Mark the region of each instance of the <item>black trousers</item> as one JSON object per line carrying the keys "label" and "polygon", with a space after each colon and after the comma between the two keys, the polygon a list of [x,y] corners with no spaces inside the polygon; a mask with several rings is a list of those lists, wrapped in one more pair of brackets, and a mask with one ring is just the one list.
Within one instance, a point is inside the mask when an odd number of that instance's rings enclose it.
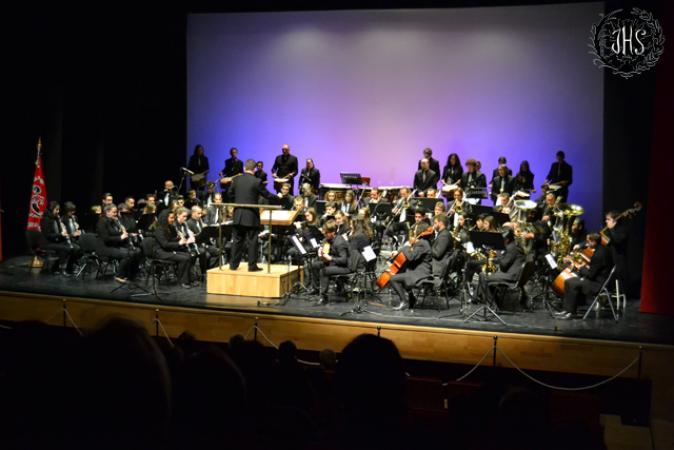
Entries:
{"label": "black trousers", "polygon": [[190,283],[191,279],[190,278],[195,260],[188,252],[178,252],[166,251],[162,249],[157,249],[155,255],[157,259],[168,261],[172,261],[177,263],[177,274],[179,282],[183,284]]}
{"label": "black trousers", "polygon": [[233,229],[232,235],[233,239],[232,246],[232,254],[230,262],[230,269],[235,270],[238,268],[242,258],[244,246],[247,242],[248,258],[248,264],[249,268],[257,265],[257,249],[259,228],[236,225]]}
{"label": "black trousers", "polygon": [[420,278],[412,273],[398,273],[393,275],[390,280],[391,288],[395,291],[399,298],[400,302],[404,302],[408,298],[411,291],[414,286],[419,279]]}
{"label": "black trousers", "polygon": [[65,243],[48,242],[41,245],[40,247],[44,250],[52,251],[57,253],[59,257],[59,265],[66,263],[66,272],[72,272],[74,264],[81,255],[81,249],[76,243],[72,243],[72,247]]}
{"label": "black trousers", "polygon": [[312,262],[310,268],[312,275],[312,280],[313,288],[318,288],[321,295],[326,294],[329,286],[329,279],[331,276],[340,275],[351,273],[351,270],[347,267],[332,265],[326,265],[325,261],[317,260]]}
{"label": "black trousers", "polygon": [[138,270],[141,253],[139,249],[126,247],[116,247],[106,246],[105,249],[101,250],[101,256],[111,258],[119,261],[119,265],[118,276],[125,278],[134,278]]}
{"label": "black trousers", "polygon": [[601,287],[600,283],[581,278],[575,277],[566,280],[564,284],[565,292],[563,300],[563,305],[564,311],[570,312],[574,314],[576,313],[578,304],[584,304],[587,297],[593,296],[597,294]]}

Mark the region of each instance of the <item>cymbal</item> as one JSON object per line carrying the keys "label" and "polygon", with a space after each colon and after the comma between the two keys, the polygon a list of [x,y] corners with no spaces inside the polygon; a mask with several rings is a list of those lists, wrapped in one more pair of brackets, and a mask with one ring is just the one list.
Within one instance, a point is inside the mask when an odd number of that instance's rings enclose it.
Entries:
{"label": "cymbal", "polygon": [[566,216],[579,216],[583,214],[585,209],[581,206],[576,204],[561,204],[558,209],[559,209],[562,214]]}

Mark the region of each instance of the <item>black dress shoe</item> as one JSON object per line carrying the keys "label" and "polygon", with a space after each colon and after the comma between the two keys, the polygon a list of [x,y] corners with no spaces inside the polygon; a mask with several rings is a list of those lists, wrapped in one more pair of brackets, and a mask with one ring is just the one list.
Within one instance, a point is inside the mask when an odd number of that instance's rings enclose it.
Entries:
{"label": "black dress shoe", "polygon": [[562,312],[562,313],[555,315],[556,320],[557,319],[564,320],[569,320],[573,319],[574,315],[573,313],[569,312]]}
{"label": "black dress shoe", "polygon": [[306,293],[308,295],[317,295],[319,294],[319,290],[314,288],[313,289],[309,289]]}
{"label": "black dress shoe", "polygon": [[406,301],[402,301],[404,302],[400,302],[397,306],[392,309],[395,311],[400,311],[405,310],[409,308],[409,303]]}
{"label": "black dress shoe", "polygon": [[257,266],[251,266],[253,267],[249,267],[248,270],[249,272],[253,272],[262,271],[263,269],[261,267]]}
{"label": "black dress shoe", "polygon": [[229,270],[235,271],[238,270],[238,266],[239,265],[235,266],[230,265],[229,268]]}
{"label": "black dress shoe", "polygon": [[317,305],[323,306],[328,304],[328,300],[327,296],[323,295],[321,295],[318,300]]}
{"label": "black dress shoe", "polygon": [[191,287],[191,285],[187,283],[183,283],[181,284],[182,288],[186,289],[190,289]]}

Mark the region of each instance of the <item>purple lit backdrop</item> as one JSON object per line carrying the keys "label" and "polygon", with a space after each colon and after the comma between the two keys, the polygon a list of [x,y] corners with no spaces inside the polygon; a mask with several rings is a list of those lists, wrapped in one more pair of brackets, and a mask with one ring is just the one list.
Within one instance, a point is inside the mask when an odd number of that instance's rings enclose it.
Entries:
{"label": "purple lit backdrop", "polygon": [[242,158],[262,159],[268,171],[282,144],[287,142],[303,166],[305,157],[313,157],[325,182],[339,182],[339,172],[359,172],[372,177],[373,185],[410,184],[423,147],[430,146],[443,167],[449,152],[457,152],[463,161],[471,156],[483,161],[483,170],[489,177],[499,155],[505,155],[515,171],[522,159],[528,159],[536,176],[535,184],[539,188],[558,149],[564,149],[575,171],[570,200],[584,205],[589,223],[596,225],[601,214],[603,97],[602,71],[593,66],[586,46],[590,28],[603,8],[601,3],[559,5],[432,10],[390,10],[189,15],[188,24],[188,154],[197,143],[203,144],[211,161],[211,179],[221,170],[230,146],[238,147]]}

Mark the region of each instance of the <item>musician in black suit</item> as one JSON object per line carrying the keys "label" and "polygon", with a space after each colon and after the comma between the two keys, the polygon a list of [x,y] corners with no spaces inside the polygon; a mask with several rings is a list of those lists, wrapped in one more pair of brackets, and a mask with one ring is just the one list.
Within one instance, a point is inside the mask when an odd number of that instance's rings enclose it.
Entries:
{"label": "musician in black suit", "polygon": [[70,238],[71,242],[76,243],[79,241],[79,238],[83,232],[78,221],[76,214],[76,205],[70,201],[66,201],[64,204],[65,213],[62,219],[68,235]]}
{"label": "musician in black suit", "polygon": [[529,163],[527,160],[523,160],[520,165],[519,171],[515,177],[513,181],[513,191],[520,191],[531,192],[535,191],[534,184],[534,174],[535,173],[531,172]]}
{"label": "musician in black suit", "polygon": [[586,297],[591,297],[597,294],[602,285],[606,280],[610,272],[612,263],[610,254],[608,249],[600,245],[600,235],[592,233],[587,236],[587,247],[594,249],[594,253],[591,258],[587,266],[581,265],[577,273],[578,277],[570,277],[564,283],[564,287],[563,310],[555,314],[555,318],[567,320],[575,316],[578,304],[585,301]]}
{"label": "musician in black suit", "polygon": [[493,170],[492,175],[492,180],[498,176],[499,174],[499,169],[501,165],[505,165],[506,169],[507,175],[512,176],[512,170],[509,168],[507,168],[507,160],[505,156],[500,156],[498,159],[498,163],[497,167]]}
{"label": "musician in black suit", "polygon": [[176,262],[178,267],[177,272],[178,279],[184,289],[189,289],[191,286],[191,275],[195,260],[188,251],[188,247],[190,239],[186,236],[179,236],[176,226],[176,213],[168,211],[160,217],[154,236],[159,245],[154,248],[154,253],[153,257],[163,260]]}
{"label": "musician in black suit", "polygon": [[158,210],[163,210],[170,207],[171,203],[178,198],[178,193],[172,180],[166,180],[164,184],[164,189],[158,195]]}
{"label": "musician in black suit", "polygon": [[561,202],[566,202],[568,197],[568,190],[573,181],[573,173],[572,166],[565,161],[565,153],[561,150],[556,153],[557,161],[552,164],[549,172],[546,178],[545,185],[555,184],[562,187],[555,192],[556,196],[561,198]]}
{"label": "musician in black suit", "polygon": [[266,186],[268,182],[268,177],[267,173],[263,170],[264,165],[263,161],[257,161],[256,165],[256,169],[254,174],[256,178],[259,178],[262,182],[262,183],[266,188]]}
{"label": "musician in black suit", "polygon": [[[225,160],[225,164],[223,169],[220,173],[221,178],[225,178],[230,178],[236,175],[243,173],[243,163],[238,157],[238,150],[235,146],[230,149],[230,158]],[[221,191],[225,199],[229,198],[228,191],[231,182],[223,183],[221,179],[220,186],[221,184]]]}
{"label": "musician in black suit", "polygon": [[303,183],[301,188],[303,203],[304,208],[315,208],[317,200],[317,196],[314,194],[312,186],[307,183]]}
{"label": "musician in black suit", "polygon": [[[59,267],[63,264],[66,263],[65,275],[72,275],[74,272],[74,265],[81,253],[80,247],[74,242],[65,225],[59,216],[60,212],[60,203],[53,201],[49,203],[48,210],[44,213],[40,223],[41,237],[40,248],[56,252],[59,256]],[[59,268],[56,268],[55,273],[60,272]]]}
{"label": "musician in black suit", "polygon": [[491,185],[491,199],[496,206],[498,194],[507,193],[509,198],[513,192],[513,177],[508,174],[509,169],[503,164],[498,167],[496,174],[492,180]]}
{"label": "musician in black suit", "polygon": [[[259,209],[253,208],[236,207],[233,216],[233,232],[232,255],[230,262],[230,270],[237,270],[242,257],[244,242],[248,241],[248,272],[263,270],[257,264],[257,248],[258,234],[260,227],[260,220]],[[235,203],[242,204],[258,204],[261,197],[270,200],[274,196],[262,184],[261,180],[253,175],[256,163],[253,159],[246,160],[244,173],[233,181],[230,189],[230,193]]]}
{"label": "musician in black suit", "polygon": [[609,211],[605,216],[606,231],[604,231],[607,247],[610,251],[611,258],[616,268],[616,277],[619,281],[621,285],[621,289],[627,294],[631,293],[629,282],[628,267],[628,248],[629,226],[625,219],[620,217],[619,211]]}
{"label": "musician in black suit", "polygon": [[418,239],[413,229],[408,234],[408,240],[402,248],[402,252],[406,258],[406,262],[401,272],[392,275],[390,280],[391,286],[398,296],[401,302],[393,309],[398,311],[414,307],[416,300],[412,293],[412,289],[420,279],[428,277],[432,275],[432,252],[431,247],[428,241],[424,239]]}
{"label": "musician in black suit", "polygon": [[413,189],[417,191],[419,197],[423,197],[426,190],[430,188],[437,188],[437,184],[439,177],[438,173],[430,169],[429,160],[424,158],[420,163],[421,168],[415,174],[413,184]]}
{"label": "musician in black suit", "polygon": [[433,274],[442,277],[447,275],[448,262],[452,252],[453,246],[452,238],[448,229],[448,225],[449,221],[447,216],[443,213],[435,215],[433,222],[433,226],[435,234],[431,248],[432,256],[432,270]]}
{"label": "musician in black suit", "polygon": [[467,170],[463,174],[461,180],[461,186],[467,198],[483,198],[483,193],[486,187],[486,179],[483,174],[479,173],[477,170],[477,161],[473,159],[468,159],[465,164]]}
{"label": "musician in black suit", "polygon": [[[290,149],[288,144],[284,144],[282,147],[282,154],[276,157],[271,170],[273,178],[287,178],[290,185],[290,194],[294,196],[294,178],[298,172],[298,161],[296,156],[290,154]],[[275,183],[274,186],[278,193],[281,189],[281,183]]]}
{"label": "musician in black suit", "polygon": [[480,285],[485,288],[485,294],[491,298],[492,294],[493,286],[497,284],[517,282],[519,278],[525,258],[524,251],[519,247],[515,241],[514,229],[508,228],[503,231],[502,235],[505,243],[505,251],[499,256],[493,259],[493,263],[499,268],[496,272],[489,274],[484,272],[480,273]]}
{"label": "musician in black suit", "polygon": [[440,177],[441,171],[440,173],[440,168],[439,161],[432,157],[432,149],[427,147],[423,151],[424,157],[418,161],[418,170],[422,170],[422,163],[423,159],[428,160],[429,164],[429,168],[433,171]]}
{"label": "musician in black suit", "polygon": [[214,181],[208,181],[206,184],[206,190],[199,193],[198,195],[200,200],[200,204],[205,208],[210,207],[213,202],[213,198],[216,193],[216,185]]}
{"label": "musician in black suit", "polygon": [[300,178],[300,187],[306,183],[308,183],[312,188],[314,193],[318,193],[320,182],[320,172],[315,166],[313,159],[310,158],[306,160],[306,167],[301,171]]}
{"label": "musician in black suit", "polygon": [[281,205],[284,210],[290,210],[293,208],[294,196],[290,194],[290,183],[282,183],[281,189],[278,193],[274,202],[276,204]]}
{"label": "musician in black suit", "polygon": [[106,205],[96,227],[98,237],[104,242],[104,247],[100,252],[100,256],[108,257],[114,259],[119,260],[119,268],[114,280],[124,284],[129,279],[133,279],[138,269],[138,264],[140,256],[140,250],[134,246],[130,241],[130,235],[120,222],[118,218],[118,208],[114,205]]}
{"label": "musician in black suit", "polygon": [[[201,144],[196,145],[193,153],[190,157],[187,168],[196,174],[201,174],[209,171],[209,163],[208,159],[204,153],[204,149]],[[206,176],[199,181],[195,182],[191,182],[191,187],[196,189],[202,192],[206,184]]]}
{"label": "musician in black suit", "polygon": [[451,153],[448,157],[446,166],[444,168],[442,175],[442,179],[444,184],[448,184],[450,185],[458,182],[461,180],[463,173],[463,168],[462,168],[459,156],[455,153]]}
{"label": "musician in black suit", "polygon": [[[342,235],[337,233],[337,223],[333,220],[329,220],[323,227],[324,241],[319,249],[319,258],[311,263],[311,268],[313,288],[312,294],[319,293],[318,305],[324,305],[328,303],[327,293],[329,282],[329,277],[334,275],[347,274],[351,272],[349,268],[350,254],[349,244]],[[328,252],[325,251],[326,246],[329,246]]]}

